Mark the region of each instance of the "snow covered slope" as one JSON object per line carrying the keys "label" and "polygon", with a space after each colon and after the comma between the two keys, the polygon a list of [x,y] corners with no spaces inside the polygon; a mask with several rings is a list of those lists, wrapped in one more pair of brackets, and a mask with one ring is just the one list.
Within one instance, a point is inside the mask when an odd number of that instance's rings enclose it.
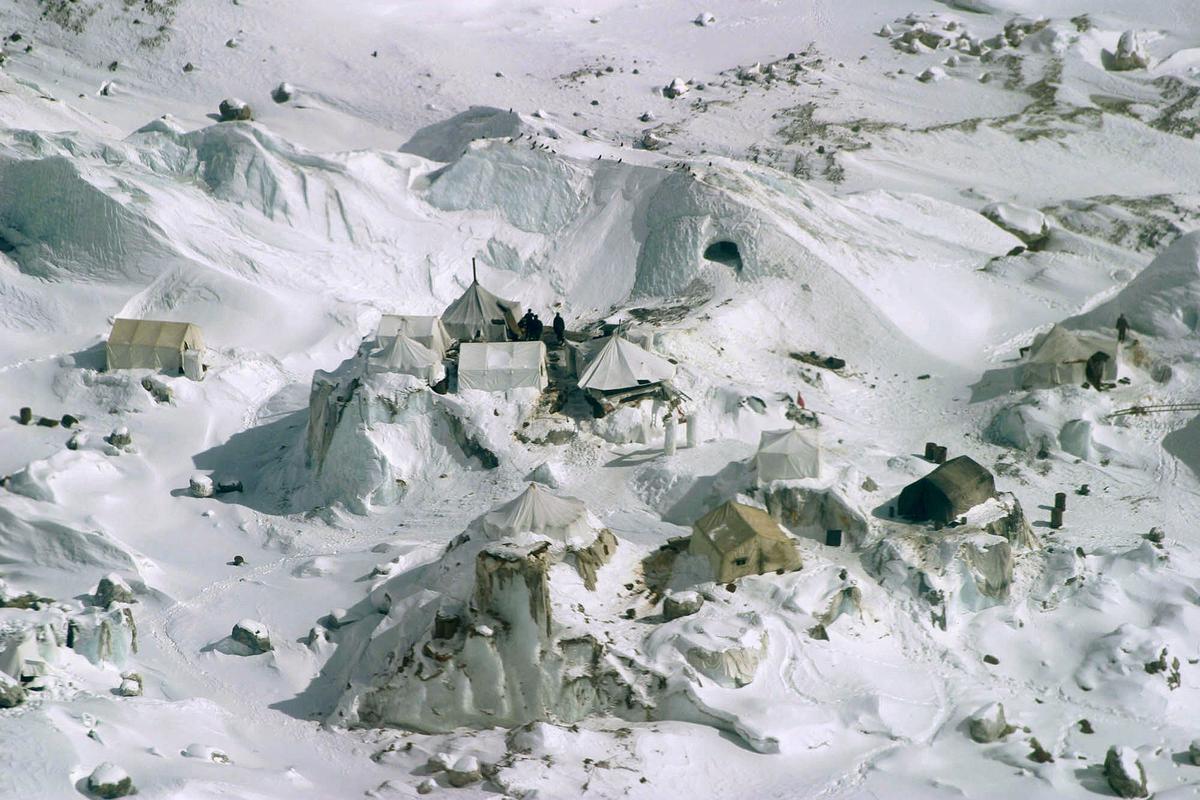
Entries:
{"label": "snow covered slope", "polygon": [[[255,0],[251,3],[0,0],[0,407],[0,797],[74,798],[127,775],[141,797],[382,798],[454,791],[465,797],[1087,797],[1111,792],[1104,758],[1163,798],[1194,793],[1197,694],[1200,471],[1195,343],[1200,272],[1200,19],[1189,2],[978,0],[778,3],[564,2]],[[663,407],[647,402],[597,418],[565,375],[567,351],[551,347],[552,392],[440,394],[417,377],[361,368],[381,314],[438,314],[470,284],[472,260],[484,286],[590,338],[612,328],[669,362],[692,424],[667,456]],[[692,522],[727,499],[769,509],[792,535],[802,569],[716,584],[682,543]],[[1022,348],[1056,322],[1111,342],[1120,313],[1131,323],[1111,386],[1018,389]],[[208,343],[205,380],[105,368],[104,340],[116,316],[193,321]],[[927,473],[926,442],[973,458],[992,472],[1000,494],[941,529],[895,519],[898,492]],[[584,502],[590,541],[571,546],[485,524],[483,516],[531,484]],[[818,426],[820,477],[761,485],[752,464],[762,433]],[[221,101],[244,100],[253,119],[219,122]],[[1049,525],[1061,491],[1064,525]]]}

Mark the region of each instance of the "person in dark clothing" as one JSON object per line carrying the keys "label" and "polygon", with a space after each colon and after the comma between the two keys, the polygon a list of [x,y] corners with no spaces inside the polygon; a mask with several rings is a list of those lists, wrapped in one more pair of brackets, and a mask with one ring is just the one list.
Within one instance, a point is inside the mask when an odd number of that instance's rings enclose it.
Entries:
{"label": "person in dark clothing", "polygon": [[1088,383],[1098,391],[1104,391],[1103,375],[1106,362],[1110,359],[1106,353],[1098,351],[1091,356],[1087,361],[1085,367],[1085,375]]}
{"label": "person in dark clothing", "polygon": [[527,309],[525,315],[518,321],[517,326],[524,338],[529,338],[529,325],[534,316],[532,309]]}
{"label": "person in dark clothing", "polygon": [[565,335],[565,323],[560,313],[556,312],[552,325],[553,329],[558,344],[560,347],[564,343]]}
{"label": "person in dark clothing", "polygon": [[1119,315],[1116,323],[1116,327],[1118,335],[1118,342],[1126,342],[1128,326],[1129,328],[1128,322],[1123,313]]}
{"label": "person in dark clothing", "polygon": [[544,325],[540,318],[535,314],[532,321],[532,329],[530,337],[532,341],[541,341],[543,333]]}

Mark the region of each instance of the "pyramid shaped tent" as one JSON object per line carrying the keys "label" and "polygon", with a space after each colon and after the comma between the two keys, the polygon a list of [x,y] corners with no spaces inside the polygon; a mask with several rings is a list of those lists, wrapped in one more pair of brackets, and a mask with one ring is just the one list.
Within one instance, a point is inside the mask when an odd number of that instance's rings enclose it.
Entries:
{"label": "pyramid shaped tent", "polygon": [[1107,381],[1116,380],[1118,347],[1115,339],[1069,330],[1055,324],[1049,331],[1036,337],[1020,370],[1019,382],[1022,389],[1045,388],[1062,385],[1079,385],[1086,381],[1086,363],[1093,354],[1101,352],[1108,356],[1104,369],[1103,378]]}
{"label": "pyramid shaped tent", "polygon": [[675,373],[675,367],[669,361],[634,344],[614,332],[578,378],[579,388],[601,392],[610,392],[663,382],[672,378]]}
{"label": "pyramid shaped tent", "polygon": [[441,359],[445,356],[451,337],[438,316],[399,315],[384,314],[381,318],[376,333],[376,339],[382,344],[401,333],[430,349]]}
{"label": "pyramid shaped tent", "polygon": [[506,341],[506,330],[516,335],[518,331],[515,310],[519,309],[519,303],[499,298],[481,286],[476,279],[467,290],[442,313],[441,320],[446,330],[453,338],[466,342],[478,340],[492,342]]}
{"label": "pyramid shaped tent", "polygon": [[388,372],[412,375],[427,380],[432,384],[440,382],[445,376],[445,370],[440,357],[433,351],[419,342],[405,335],[401,334],[388,339],[386,344],[369,354],[367,360],[367,372],[375,374]]}
{"label": "pyramid shaped tent", "polygon": [[545,536],[553,540],[577,546],[586,546],[596,539],[597,532],[584,503],[576,498],[556,496],[534,482],[525,491],[511,501],[502,505],[485,515],[482,525],[486,534],[495,539],[509,538],[528,533]]}
{"label": "pyramid shaped tent", "polygon": [[780,431],[764,431],[761,435],[759,448],[755,458],[759,483],[767,483],[777,480],[791,480],[818,477],[820,472],[820,447],[815,431],[794,429]]}

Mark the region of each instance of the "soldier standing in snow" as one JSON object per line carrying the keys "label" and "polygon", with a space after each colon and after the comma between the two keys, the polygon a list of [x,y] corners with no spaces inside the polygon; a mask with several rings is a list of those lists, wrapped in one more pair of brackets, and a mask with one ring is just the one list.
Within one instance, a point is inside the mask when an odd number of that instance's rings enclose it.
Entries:
{"label": "soldier standing in snow", "polygon": [[557,342],[560,347],[563,345],[565,336],[565,323],[560,313],[556,312],[552,325]]}
{"label": "soldier standing in snow", "polygon": [[1118,341],[1123,342],[1126,340],[1128,327],[1129,327],[1128,322],[1123,313],[1120,314],[1116,323],[1116,327],[1118,335]]}

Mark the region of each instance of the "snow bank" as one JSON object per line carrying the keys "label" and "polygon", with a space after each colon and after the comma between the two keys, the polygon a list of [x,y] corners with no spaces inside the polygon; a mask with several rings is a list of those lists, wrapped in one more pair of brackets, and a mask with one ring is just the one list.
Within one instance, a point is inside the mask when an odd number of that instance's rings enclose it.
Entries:
{"label": "snow bank", "polygon": [[1192,338],[1200,325],[1200,231],[1195,231],[1181,236],[1155,258],[1114,297],[1088,312],[1068,321],[1069,327],[1099,329],[1111,329],[1120,313],[1125,313],[1133,335],[1142,334],[1167,339]]}

